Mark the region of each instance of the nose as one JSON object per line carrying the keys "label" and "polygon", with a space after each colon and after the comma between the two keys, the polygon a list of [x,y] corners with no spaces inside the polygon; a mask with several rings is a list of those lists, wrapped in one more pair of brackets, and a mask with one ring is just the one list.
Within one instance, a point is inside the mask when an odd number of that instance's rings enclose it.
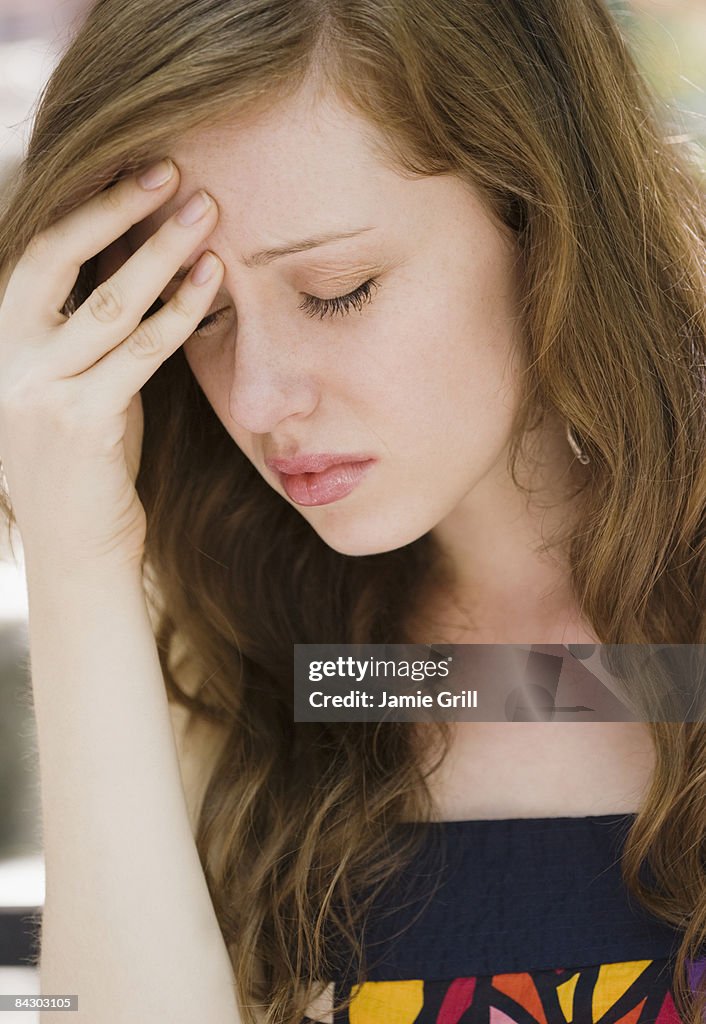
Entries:
{"label": "nose", "polygon": [[272,433],[282,421],[292,417],[305,417],[315,409],[318,402],[319,388],[302,355],[303,346],[297,347],[290,333],[285,341],[286,328],[280,335],[262,325],[260,329],[249,328],[244,330],[241,323],[238,330],[232,365],[229,395],[229,414],[237,425],[252,433]]}

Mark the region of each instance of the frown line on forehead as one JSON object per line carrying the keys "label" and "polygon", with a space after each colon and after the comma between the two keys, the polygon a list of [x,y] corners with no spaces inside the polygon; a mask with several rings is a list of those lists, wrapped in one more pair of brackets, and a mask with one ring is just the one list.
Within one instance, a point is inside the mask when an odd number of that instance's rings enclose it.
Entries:
{"label": "frown line on forehead", "polygon": [[[335,241],[353,237],[369,230],[374,230],[372,226],[342,231],[334,231],[328,232],[304,239],[288,242],[276,247],[263,249],[241,258],[240,262],[250,269],[267,265],[279,258],[319,247]],[[173,280],[179,282],[186,277],[190,269],[189,267],[182,267],[173,275]]]}

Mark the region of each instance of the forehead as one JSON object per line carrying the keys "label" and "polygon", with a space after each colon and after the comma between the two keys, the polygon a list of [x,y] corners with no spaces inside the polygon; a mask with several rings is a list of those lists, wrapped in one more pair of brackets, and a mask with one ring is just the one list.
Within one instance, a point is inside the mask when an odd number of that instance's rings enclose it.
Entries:
{"label": "forehead", "polygon": [[473,188],[454,175],[413,176],[394,167],[383,135],[364,116],[352,112],[335,98],[301,90],[292,97],[277,101],[248,116],[234,115],[183,134],[166,152],[176,161],[180,174],[180,186],[172,199],[128,234],[139,245],[201,187],[210,193],[219,205],[219,219],[214,231],[186,263],[192,264],[204,249],[211,248],[229,265],[236,265],[245,254],[281,245],[283,240],[300,239],[371,225],[375,228],[360,235],[362,251],[385,240],[388,245],[405,239],[417,248],[436,234],[452,236],[465,224],[485,232],[485,212]]}
{"label": "forehead", "polygon": [[278,102],[257,115],[231,117],[185,134],[168,150],[180,169],[179,191],[159,212],[160,221],[172,214],[197,188],[206,188],[219,204],[222,221],[231,215],[241,229],[250,222],[267,235],[302,235],[311,230],[312,220],[319,210],[323,220],[329,220],[339,209],[363,218],[401,198],[399,189],[404,179],[379,159],[377,147],[384,145],[373,125],[340,105],[334,98],[313,99],[306,92]]}

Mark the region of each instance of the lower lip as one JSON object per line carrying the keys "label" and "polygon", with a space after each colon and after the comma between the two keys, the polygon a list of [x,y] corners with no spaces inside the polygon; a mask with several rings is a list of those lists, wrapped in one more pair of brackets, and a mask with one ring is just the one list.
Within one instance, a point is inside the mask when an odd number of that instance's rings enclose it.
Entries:
{"label": "lower lip", "polygon": [[281,484],[292,501],[303,506],[317,506],[331,503],[344,497],[355,489],[376,460],[368,460],[359,462],[337,464],[323,471],[314,473],[292,474],[278,473]]}

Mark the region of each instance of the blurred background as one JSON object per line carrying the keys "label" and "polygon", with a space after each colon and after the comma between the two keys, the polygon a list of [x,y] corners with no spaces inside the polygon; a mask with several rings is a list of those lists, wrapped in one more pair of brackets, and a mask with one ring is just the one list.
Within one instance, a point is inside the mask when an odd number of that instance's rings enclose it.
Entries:
{"label": "blurred background", "polygon": [[[27,604],[20,537],[0,537],[0,994],[39,993],[38,975],[33,965],[33,937],[43,904],[44,883],[38,779],[28,671],[27,636]],[[706,168],[706,0],[614,0],[610,5],[630,41],[642,72],[671,106],[674,136],[690,136]],[[82,0],[0,0],[0,194],[4,183],[12,179],[24,151],[35,104],[42,87],[90,4]],[[3,1024],[34,1024],[40,1018],[30,1011],[10,1012],[3,1014]]]}

